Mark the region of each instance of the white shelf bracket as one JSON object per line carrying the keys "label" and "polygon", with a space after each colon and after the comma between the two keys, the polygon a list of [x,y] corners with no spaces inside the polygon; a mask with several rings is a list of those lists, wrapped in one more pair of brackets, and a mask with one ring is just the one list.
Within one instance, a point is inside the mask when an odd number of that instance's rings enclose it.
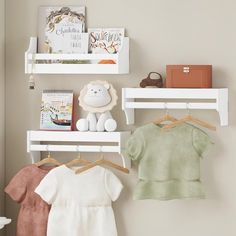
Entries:
{"label": "white shelf bracket", "polygon": [[[128,37],[124,37],[124,40],[123,45],[119,54],[119,74],[120,72],[121,74],[123,69],[123,71],[129,71],[129,43],[130,41]],[[122,70],[121,70],[120,68],[122,68]]]}
{"label": "white shelf bracket", "polygon": [[229,112],[228,95],[228,89],[221,89],[218,91],[217,106],[217,111],[219,112],[220,122],[221,126],[228,126],[228,116]]}
{"label": "white shelf bracket", "polygon": [[134,124],[135,121],[134,120],[135,115],[134,110],[133,108],[127,108],[126,105],[128,102],[134,102],[135,99],[133,98],[127,98],[126,94],[126,90],[124,87],[122,90],[122,109],[125,113],[127,126],[128,125]]}
{"label": "white shelf bracket", "polygon": [[[35,54],[37,53],[37,37],[31,37],[30,40],[29,46],[27,51],[25,53],[25,73],[27,74],[32,73],[32,66],[33,60],[33,55]],[[32,59],[30,61],[29,58],[29,54],[31,54],[32,55]]]}
{"label": "white shelf bracket", "polygon": [[29,48],[28,48],[27,52],[30,53],[34,54],[37,53],[37,37],[31,37],[30,40]]}
{"label": "white shelf bracket", "polygon": [[[32,165],[33,164],[40,161],[41,157],[41,152],[33,151],[30,150],[30,148],[32,144],[32,142],[30,136],[30,131],[27,131],[27,151],[30,155]],[[34,143],[40,144],[40,142],[36,142]]]}

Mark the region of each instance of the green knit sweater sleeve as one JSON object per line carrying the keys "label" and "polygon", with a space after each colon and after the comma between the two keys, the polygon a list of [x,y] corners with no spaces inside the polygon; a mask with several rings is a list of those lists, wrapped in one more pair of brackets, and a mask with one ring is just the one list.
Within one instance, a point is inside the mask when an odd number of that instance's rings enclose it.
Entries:
{"label": "green knit sweater sleeve", "polygon": [[134,161],[139,161],[142,157],[142,153],[144,149],[145,143],[143,135],[141,131],[142,130],[137,129],[131,136],[128,140],[126,144],[126,152],[127,156],[133,160]]}
{"label": "green knit sweater sleeve", "polygon": [[203,131],[197,128],[194,128],[192,131],[192,143],[195,150],[199,156],[200,157],[204,157],[207,152],[211,146],[213,144],[214,144],[211,140],[211,138]]}

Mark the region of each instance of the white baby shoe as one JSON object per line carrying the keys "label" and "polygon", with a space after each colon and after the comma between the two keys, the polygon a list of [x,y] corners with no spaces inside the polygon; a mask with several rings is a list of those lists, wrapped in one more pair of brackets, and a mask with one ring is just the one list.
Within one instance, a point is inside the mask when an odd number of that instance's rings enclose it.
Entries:
{"label": "white baby shoe", "polygon": [[1,229],[6,225],[10,223],[11,223],[11,219],[7,219],[6,217],[0,217],[0,229]]}

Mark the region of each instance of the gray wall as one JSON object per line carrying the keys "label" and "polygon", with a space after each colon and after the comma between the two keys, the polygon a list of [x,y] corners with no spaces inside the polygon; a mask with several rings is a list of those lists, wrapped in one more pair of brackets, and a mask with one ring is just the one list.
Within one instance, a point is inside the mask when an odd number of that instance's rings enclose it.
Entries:
{"label": "gray wall", "polygon": [[[83,86],[91,80],[104,79],[112,82],[120,94],[122,87],[137,86],[140,80],[146,76],[149,71],[158,71],[165,74],[165,65],[183,63],[192,64],[212,64],[214,68],[214,87],[230,87],[230,102],[233,103],[236,99],[236,73],[235,66],[236,44],[235,15],[236,4],[235,0],[184,0],[180,1],[160,0],[139,1],[135,0],[121,1],[103,0],[98,1],[58,0],[40,0],[36,1],[28,0],[7,0],[7,23],[6,34],[7,42],[6,69],[7,73],[6,86],[7,99],[6,114],[7,118],[6,123],[6,174],[7,182],[24,164],[31,163],[26,151],[26,129],[38,129],[41,93],[42,89],[74,89],[77,95]],[[235,151],[236,129],[235,124],[236,108],[233,104],[230,108],[230,127],[220,127],[217,112],[207,111],[198,112],[196,116],[207,120],[217,125],[217,133],[209,132],[216,144],[208,158],[202,160],[202,174],[208,196],[207,200],[172,201],[168,202],[150,201],[132,201],[132,194],[137,178],[137,169],[133,168],[130,175],[125,175],[118,173],[125,186],[122,196],[114,205],[118,228],[119,236],[152,236],[156,235],[169,236],[220,236],[224,235],[231,236],[236,236],[235,220],[236,216],[236,190],[235,185],[236,173],[235,168],[236,164]],[[128,35],[131,39],[131,71],[129,75],[114,76],[92,75],[73,75],[37,76],[37,87],[35,91],[29,91],[27,87],[28,76],[24,75],[24,52],[28,46],[29,37],[37,34],[37,10],[40,5],[54,4],[86,4],[87,8],[87,26],[92,27],[125,27]],[[163,111],[138,111],[136,115],[137,126],[144,124],[162,115]],[[120,131],[136,127],[126,127],[124,115],[121,111],[120,100],[118,106],[114,109],[113,114],[118,119]],[[12,217],[15,223],[18,206],[7,198],[6,208],[8,216]],[[13,223],[8,229],[8,236],[14,236],[15,224]],[[184,112],[172,112],[177,116],[184,115]]]}
{"label": "gray wall", "polygon": [[[4,64],[5,58],[4,59],[5,53],[5,5],[5,1],[4,0],[0,0],[0,216],[2,215],[3,216],[5,212],[4,211],[4,193],[3,193],[5,173],[5,164],[4,159],[5,161],[4,145],[5,141],[5,137],[4,112],[4,106],[5,78],[5,62]],[[4,231],[0,231],[0,235],[2,235]]]}

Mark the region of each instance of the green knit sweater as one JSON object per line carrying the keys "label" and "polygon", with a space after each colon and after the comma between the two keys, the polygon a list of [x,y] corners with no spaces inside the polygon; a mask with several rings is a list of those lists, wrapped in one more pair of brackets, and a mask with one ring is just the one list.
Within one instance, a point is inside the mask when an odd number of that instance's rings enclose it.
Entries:
{"label": "green knit sweater", "polygon": [[208,135],[198,128],[186,123],[175,127],[167,131],[163,131],[160,126],[151,123],[137,129],[129,139],[126,145],[126,152],[128,156],[139,164],[139,180],[134,193],[134,199],[155,199],[164,200],[188,198],[204,198],[204,193],[200,179],[200,159],[208,148],[212,143]]}

